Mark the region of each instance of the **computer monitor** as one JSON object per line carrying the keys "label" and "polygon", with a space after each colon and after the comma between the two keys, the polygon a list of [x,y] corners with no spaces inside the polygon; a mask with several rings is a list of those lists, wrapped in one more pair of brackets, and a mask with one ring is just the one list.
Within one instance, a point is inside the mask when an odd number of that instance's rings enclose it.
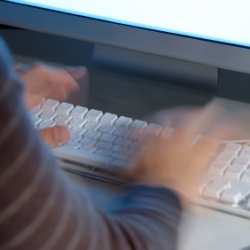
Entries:
{"label": "computer monitor", "polygon": [[17,27],[75,38],[100,44],[110,45],[119,48],[123,48],[182,60],[240,72],[250,73],[250,33],[247,28],[250,23],[250,3],[246,0],[235,1],[217,0],[206,1],[202,0],[180,0],[176,1],[164,0],[147,1],[143,0],[93,0],[89,1],[79,0],[64,1],[58,0],[11,0],[9,1],[0,1],[0,23]]}

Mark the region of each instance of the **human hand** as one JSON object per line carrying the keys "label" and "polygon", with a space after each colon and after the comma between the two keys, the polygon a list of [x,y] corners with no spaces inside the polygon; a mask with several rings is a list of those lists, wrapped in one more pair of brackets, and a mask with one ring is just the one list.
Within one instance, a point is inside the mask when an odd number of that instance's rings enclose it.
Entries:
{"label": "human hand", "polygon": [[[226,135],[244,134],[239,125],[234,123],[232,118],[229,114],[225,114],[222,110],[216,110],[208,112],[201,116],[204,110],[202,109],[184,110],[180,109],[165,112],[158,115],[162,121],[162,125],[167,124],[175,129],[172,134],[161,134],[158,136],[152,135],[147,135],[136,164],[133,174],[135,183],[167,187],[177,192],[183,205],[184,206],[195,197],[201,182],[202,177],[207,167],[207,162],[219,141],[225,139]],[[192,146],[190,145],[190,141],[193,136],[199,133],[201,129],[205,137]]]}
{"label": "human hand", "polygon": [[79,87],[76,81],[81,78],[87,75],[87,69],[84,67],[77,67],[73,68],[61,69],[45,65],[40,63],[36,63],[29,66],[18,65],[17,68],[20,77],[24,83],[26,87],[24,94],[24,98],[27,105],[29,110],[30,109],[42,103],[44,99],[48,99],[49,98],[61,101],[65,100],[71,92],[75,92],[78,91]]}
{"label": "human hand", "polygon": [[[20,77],[24,83],[26,87],[24,94],[24,98],[29,110],[30,109],[41,104],[44,99],[50,98],[55,99],[61,101],[65,100],[68,96],[70,92],[74,92],[79,89],[78,85],[76,81],[84,76],[88,72],[84,67],[74,68],[69,68],[66,70],[49,67],[42,64],[33,64],[35,65],[28,66],[18,65],[19,69],[18,70]],[[46,128],[39,131],[42,137],[47,144],[52,147],[57,147],[62,145],[66,143],[70,140],[70,132],[67,127],[59,126],[54,126],[56,127]]]}
{"label": "human hand", "polygon": [[39,132],[42,138],[51,148],[55,148],[63,145],[69,142],[71,138],[71,134],[69,129],[67,127],[63,126],[56,126],[52,127],[46,128],[39,130]]}

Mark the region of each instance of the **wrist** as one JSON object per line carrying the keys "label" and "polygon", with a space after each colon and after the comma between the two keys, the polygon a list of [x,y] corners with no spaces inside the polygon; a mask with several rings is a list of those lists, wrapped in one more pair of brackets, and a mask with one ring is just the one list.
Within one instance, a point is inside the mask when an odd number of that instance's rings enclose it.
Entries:
{"label": "wrist", "polygon": [[179,199],[183,208],[187,206],[192,199],[192,197],[196,194],[192,195],[191,193],[195,193],[196,192],[191,192],[190,187],[184,187],[186,186],[182,184],[175,181],[168,180],[159,178],[141,178],[136,181],[135,182],[136,185],[149,186],[157,188],[165,188],[172,191],[172,192],[176,194],[176,195]]}
{"label": "wrist", "polygon": [[136,195],[140,195],[154,197],[157,199],[162,199],[166,200],[170,203],[171,203],[175,206],[180,207],[178,208],[182,209],[182,206],[181,201],[179,196],[176,192],[171,189],[164,187],[160,186],[148,185],[145,184],[145,185],[142,184],[140,185],[137,184],[132,186],[133,194]]}

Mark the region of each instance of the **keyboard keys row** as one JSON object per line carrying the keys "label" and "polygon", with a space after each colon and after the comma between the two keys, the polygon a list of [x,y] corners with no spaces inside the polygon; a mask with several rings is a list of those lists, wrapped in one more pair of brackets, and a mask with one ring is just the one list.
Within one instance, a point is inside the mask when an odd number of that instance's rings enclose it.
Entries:
{"label": "keyboard keys row", "polygon": [[113,158],[121,160],[128,159],[133,159],[137,154],[139,146],[139,143],[137,144],[129,139],[120,137],[115,137],[114,135],[106,134],[102,134],[96,131],[90,130],[85,133],[83,137],[77,134],[73,134],[70,142],[66,146],[74,149],[81,150],[112,157]]}
{"label": "keyboard keys row", "polygon": [[249,147],[250,146],[245,146],[243,147],[242,145],[231,142],[229,142],[224,146],[223,150],[222,150],[211,164],[208,170],[208,173],[220,176],[224,176],[224,178],[232,180],[244,181],[248,181],[248,179],[246,173],[250,166],[250,157],[248,157]]}
{"label": "keyboard keys row", "polygon": [[200,193],[207,197],[215,199],[218,199],[225,202],[233,203],[237,203],[241,202],[244,198],[250,194],[250,186],[248,185],[241,184],[237,183],[237,184],[233,183],[233,185],[229,180],[223,179],[211,179],[211,180],[204,184],[202,189],[200,189]]}
{"label": "keyboard keys row", "polygon": [[[100,125],[113,126],[117,128],[127,128],[141,130],[145,129],[149,132],[152,132],[158,134],[162,131],[162,126],[155,124],[148,124],[144,121],[136,120],[134,121],[130,118],[122,116],[118,118],[116,114],[107,113],[103,114],[102,111],[96,110],[93,109],[89,110],[85,107],[77,106],[75,107],[71,104],[63,102],[61,104],[57,101],[49,99],[42,104],[41,108],[36,107],[30,111],[31,116],[39,117],[44,120],[54,120],[58,126],[58,124],[67,126],[72,127],[82,127],[86,123],[87,129],[97,129]],[[113,128],[107,127],[105,132],[112,132]],[[169,128],[163,132],[169,133]],[[125,130],[120,133],[127,133]],[[35,125],[39,125],[38,124],[37,120]]]}
{"label": "keyboard keys row", "polygon": [[[248,169],[247,169],[243,166],[232,164],[234,165],[227,166],[226,164],[219,162],[215,162],[213,163],[212,163],[208,171],[208,173],[220,176],[222,177],[223,176],[228,179],[235,180],[243,180],[244,178],[245,182],[247,180],[245,176],[249,171]],[[249,182],[250,184],[250,181]]]}
{"label": "keyboard keys row", "polygon": [[[126,156],[120,153],[114,153],[110,156],[112,156],[118,159],[115,159],[106,155],[105,154],[105,150],[98,149],[98,153],[94,153],[87,151],[82,150],[78,150],[74,148],[71,148],[67,146],[64,146],[59,148],[54,149],[54,154],[58,157],[80,163],[81,164],[88,165],[94,167],[103,169],[111,172],[118,173],[119,173],[128,167],[128,166],[132,164],[123,160]],[[89,148],[91,152],[91,148],[89,147]]]}
{"label": "keyboard keys row", "polygon": [[231,155],[233,157],[240,157],[250,159],[250,147],[248,146],[243,146],[239,144],[231,142],[227,143],[224,149],[223,154],[227,155]]}
{"label": "keyboard keys row", "polygon": [[[90,131],[97,131],[103,134],[112,134],[115,136],[124,137],[128,137],[132,140],[141,140],[145,134],[144,132],[140,131],[131,131],[131,129],[124,128],[107,125],[102,125],[98,122],[92,121],[87,121],[81,118],[73,118],[67,115],[60,115],[56,116],[54,112],[50,111],[45,111],[47,112],[43,112],[44,116],[41,115],[40,117],[32,116],[32,118],[34,125],[41,129],[48,127],[56,126],[57,125],[66,126],[70,129],[72,134],[74,134],[83,135],[87,130]],[[155,124],[151,124],[147,127],[153,126]],[[155,133],[159,133],[156,130]],[[170,130],[170,128],[166,129]]]}
{"label": "keyboard keys row", "polygon": [[135,148],[135,146],[133,143],[129,145],[127,141],[126,140],[124,145],[124,141],[120,138],[116,139],[113,143],[101,140],[101,138],[98,140],[94,138],[86,137],[80,137],[74,136],[70,142],[66,145],[76,148],[82,147],[80,146],[85,145],[91,145],[91,146],[95,145],[98,147],[106,149],[112,148],[113,151],[119,151],[121,152],[127,150],[125,149],[129,149],[138,150],[139,146]]}
{"label": "keyboard keys row", "polygon": [[70,115],[74,118],[79,118],[83,119],[83,118],[87,121],[95,122],[99,122],[104,125],[113,125],[116,121],[116,126],[119,127],[127,127],[132,123],[132,119],[130,118],[125,117],[121,116],[122,117],[117,118],[117,115],[109,113],[107,113],[103,115],[103,112],[98,110],[92,109],[90,111],[85,107],[77,106],[75,107],[71,104],[63,102],[61,104],[57,101],[51,99],[47,99],[42,105],[41,110],[37,110],[37,108],[31,111],[31,115],[33,115],[38,116],[42,109],[43,113],[41,119],[54,119],[50,117],[49,118],[47,113],[51,114],[55,113],[63,115]]}

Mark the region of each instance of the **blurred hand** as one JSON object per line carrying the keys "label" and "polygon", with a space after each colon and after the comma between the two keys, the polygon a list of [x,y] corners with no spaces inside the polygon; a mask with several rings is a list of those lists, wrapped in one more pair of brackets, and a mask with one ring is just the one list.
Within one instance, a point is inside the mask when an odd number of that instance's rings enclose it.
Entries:
{"label": "blurred hand", "polygon": [[79,87],[76,81],[81,78],[85,75],[87,71],[85,67],[74,68],[70,68],[67,70],[44,65],[39,63],[28,66],[18,66],[18,70],[20,78],[22,79],[26,86],[26,89],[24,95],[25,100],[29,109],[42,103],[43,100],[49,98],[61,101],[65,100],[71,92],[75,92],[78,91]]}
{"label": "blurred hand", "polygon": [[58,147],[63,145],[69,142],[71,138],[71,134],[69,129],[67,127],[63,126],[54,126],[56,127],[51,127],[39,130],[41,136],[44,141],[52,148]]}
{"label": "blurred hand", "polygon": [[[71,92],[78,91],[79,87],[76,81],[81,78],[85,75],[87,71],[84,67],[74,68],[68,68],[67,70],[46,66],[40,63],[29,66],[18,65],[17,69],[21,79],[25,83],[26,87],[24,94],[24,98],[29,110],[36,106],[41,104],[44,99],[50,98],[61,101],[65,100]],[[67,127],[59,126],[48,128],[39,131],[42,137],[49,146],[53,147],[57,147],[62,145],[66,143],[70,140],[70,132]]]}
{"label": "blurred hand", "polygon": [[[222,140],[228,135],[237,134],[241,134],[241,129],[238,125],[227,121],[232,121],[230,115],[225,113],[220,110],[211,111],[201,116],[204,110],[200,109],[186,110],[188,109],[181,109],[177,110],[173,110],[159,114],[157,118],[161,117],[162,125],[167,124],[175,129],[173,133],[169,135],[160,134],[160,136],[148,135],[141,150],[133,175],[136,183],[157,186],[163,186],[176,191],[179,195],[184,206],[193,199],[197,192],[203,175],[206,169],[206,163],[220,140]],[[190,146],[190,140],[195,135],[206,126],[204,133],[205,138],[200,140],[195,145]]]}

